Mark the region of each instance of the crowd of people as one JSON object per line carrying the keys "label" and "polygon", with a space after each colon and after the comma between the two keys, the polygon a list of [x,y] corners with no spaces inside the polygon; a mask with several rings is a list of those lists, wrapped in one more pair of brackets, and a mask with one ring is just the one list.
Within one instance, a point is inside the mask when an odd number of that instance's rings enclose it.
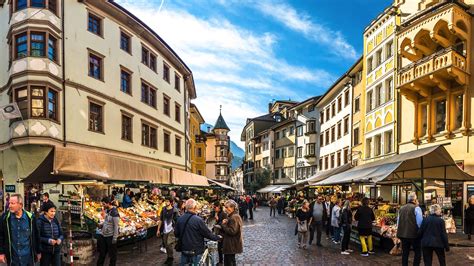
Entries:
{"label": "crowd of people", "polygon": [[[300,196],[292,200],[299,202],[300,207],[295,211],[296,223],[295,232],[298,248],[305,249],[316,240],[316,245],[322,248],[321,239],[325,226],[326,236],[335,245],[340,245],[341,255],[351,255],[354,251],[348,247],[353,224],[357,229],[358,235],[361,245],[361,256],[367,257],[375,253],[373,239],[373,225],[375,218],[374,210],[370,207],[368,198],[362,198],[361,205],[351,209],[351,203],[349,199],[343,200],[337,196],[325,197],[320,195],[311,200],[306,199]],[[415,193],[413,192],[408,195],[407,203],[400,208],[397,220],[397,236],[401,241],[402,265],[408,265],[410,251],[414,250],[414,265],[420,265],[422,256],[425,265],[432,265],[433,253],[437,254],[440,265],[446,265],[445,252],[449,250],[448,238],[445,221],[442,217],[442,209],[440,205],[436,204],[431,205],[424,216]],[[470,196],[465,212],[465,232],[470,240],[474,230],[474,196]],[[269,198],[268,204],[270,208],[270,216],[274,216],[276,207],[280,198]]]}

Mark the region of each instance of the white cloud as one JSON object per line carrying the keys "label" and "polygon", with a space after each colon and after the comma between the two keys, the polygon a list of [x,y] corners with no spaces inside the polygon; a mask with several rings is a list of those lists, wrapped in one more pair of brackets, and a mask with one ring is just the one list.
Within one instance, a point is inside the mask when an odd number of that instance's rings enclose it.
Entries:
{"label": "white cloud", "polygon": [[139,1],[121,0],[121,4],[152,28],[172,47],[193,71],[198,98],[194,101],[208,124],[213,124],[217,118],[219,110],[219,105],[223,105],[223,117],[231,128],[231,138],[241,147],[240,134],[247,118],[257,116],[267,111],[267,103],[273,99],[297,99],[302,96],[296,89],[287,84],[304,83],[319,87],[327,86],[335,79],[332,75],[322,69],[309,69],[305,67],[290,64],[274,53],[274,47],[277,43],[276,35],[268,32],[258,33],[235,25],[223,17],[212,17],[201,18],[187,12],[184,8],[178,9],[171,6],[171,2],[166,2],[158,13],[159,1],[152,5],[149,1]]}
{"label": "white cloud", "polygon": [[275,3],[274,1],[256,1],[253,6],[262,13],[272,18],[294,31],[302,33],[307,38],[317,43],[319,43],[329,48],[329,51],[344,58],[355,59],[357,55],[355,48],[346,41],[341,33],[333,30],[320,24],[314,23],[309,15],[300,13],[294,8],[288,4],[283,2],[279,3]]}

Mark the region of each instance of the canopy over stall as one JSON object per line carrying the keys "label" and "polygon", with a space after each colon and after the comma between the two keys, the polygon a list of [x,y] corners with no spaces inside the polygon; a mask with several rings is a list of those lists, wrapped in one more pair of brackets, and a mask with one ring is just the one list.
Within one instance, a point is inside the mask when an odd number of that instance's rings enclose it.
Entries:
{"label": "canopy over stall", "polygon": [[231,190],[236,191],[236,189],[232,187],[222,183],[215,181],[211,179],[208,179],[208,183],[209,182],[211,186],[214,185],[219,187],[223,189]]}
{"label": "canopy over stall", "polygon": [[207,177],[189,172],[173,168],[171,174],[171,183],[174,185],[188,186],[199,187],[208,187],[209,185]]}
{"label": "canopy over stall", "polygon": [[259,193],[280,193],[285,189],[289,187],[288,185],[269,185],[265,187],[256,191]]}
{"label": "canopy over stall", "polygon": [[127,181],[132,182],[136,181],[143,182],[148,182],[158,184],[170,184],[170,170],[162,167],[159,165],[111,155],[96,151],[67,147],[57,147],[47,155],[43,162],[38,165],[34,171],[22,180],[24,182],[56,183],[65,181],[82,180],[117,181]]}
{"label": "canopy over stall", "polygon": [[470,180],[474,180],[474,177],[461,170],[456,164],[443,145],[438,145],[396,155],[385,159],[355,167],[349,170],[335,175],[316,183],[316,185],[329,185],[353,183],[375,183],[380,184],[398,182],[409,182],[413,180],[426,179],[434,179],[457,180],[463,181]]}

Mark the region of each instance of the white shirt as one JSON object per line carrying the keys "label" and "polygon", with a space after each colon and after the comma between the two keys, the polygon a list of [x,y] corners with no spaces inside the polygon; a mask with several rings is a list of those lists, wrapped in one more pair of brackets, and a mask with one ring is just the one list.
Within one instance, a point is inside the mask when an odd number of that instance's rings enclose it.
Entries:
{"label": "white shirt", "polygon": [[164,232],[162,233],[166,234],[170,233],[173,229],[172,223],[173,224],[172,220],[170,220],[169,224],[165,219],[164,224]]}

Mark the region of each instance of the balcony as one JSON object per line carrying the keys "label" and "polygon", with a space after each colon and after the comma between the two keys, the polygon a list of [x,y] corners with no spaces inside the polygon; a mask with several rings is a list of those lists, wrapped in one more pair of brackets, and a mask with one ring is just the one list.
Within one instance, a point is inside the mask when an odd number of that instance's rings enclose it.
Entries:
{"label": "balcony", "polygon": [[402,91],[402,94],[408,94],[413,93],[418,94],[423,97],[426,97],[431,94],[431,89],[436,87],[444,91],[454,86],[453,82],[459,85],[464,85],[468,84],[469,74],[467,71],[467,62],[465,57],[451,47],[449,47],[427,57],[421,59],[411,64],[400,70],[399,75],[399,87]]}
{"label": "balcony", "polygon": [[216,145],[219,146],[228,146],[228,144],[227,140],[216,140]]}
{"label": "balcony", "polygon": [[223,162],[221,163],[225,163],[229,162],[229,158],[228,157],[220,156],[216,156],[216,162],[218,163]]}

